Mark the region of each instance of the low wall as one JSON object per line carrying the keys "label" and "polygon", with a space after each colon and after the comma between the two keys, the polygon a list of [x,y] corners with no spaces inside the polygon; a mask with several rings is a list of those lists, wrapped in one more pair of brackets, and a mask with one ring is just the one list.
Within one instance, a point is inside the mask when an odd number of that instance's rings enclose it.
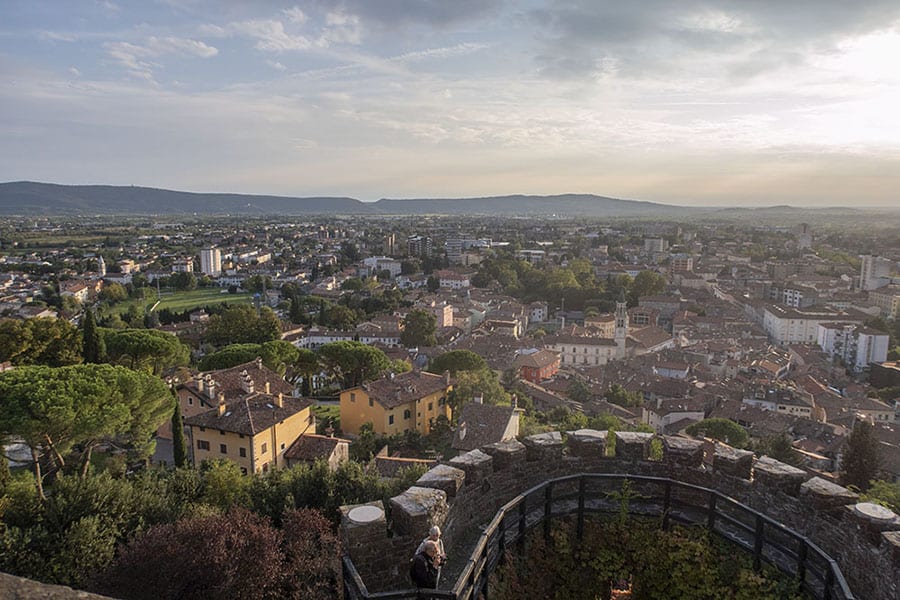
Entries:
{"label": "low wall", "polygon": [[[837,562],[857,598],[888,600],[900,599],[900,518],[889,511],[871,511],[849,490],[772,459],[719,444],[643,433],[616,432],[615,457],[606,457],[606,431],[580,430],[563,437],[557,433],[541,434],[476,449],[431,469],[410,489],[391,500],[387,508],[380,502],[342,507],[341,541],[370,592],[408,588],[408,560],[433,524],[443,529],[445,546],[452,559],[465,560],[469,542],[502,506],[524,491],[549,479],[581,473],[612,473],[665,477],[714,489],[757,510],[810,539]],[[663,441],[662,460],[649,461],[651,441],[657,436]],[[453,582],[442,582],[442,588],[451,586]]]}

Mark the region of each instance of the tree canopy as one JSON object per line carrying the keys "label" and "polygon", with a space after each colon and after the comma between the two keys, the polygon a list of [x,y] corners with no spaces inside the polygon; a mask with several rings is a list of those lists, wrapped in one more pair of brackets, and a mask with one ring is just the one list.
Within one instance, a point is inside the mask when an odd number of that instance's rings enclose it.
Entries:
{"label": "tree canopy", "polygon": [[403,322],[404,327],[400,335],[400,340],[403,345],[407,347],[432,346],[436,344],[436,319],[434,315],[429,312],[422,310],[412,310],[407,315]]}
{"label": "tree canopy", "polygon": [[157,375],[161,374],[167,369],[188,364],[190,357],[189,349],[174,336],[158,330],[136,329],[126,329],[124,330],[104,330],[104,341],[109,362],[113,363],[122,364],[131,368],[145,370]]}
{"label": "tree canopy", "polygon": [[874,426],[865,421],[859,421],[854,426],[846,443],[844,457],[841,468],[841,481],[843,485],[851,485],[863,491],[867,491],[879,472],[881,459],[878,440],[875,436]]}
{"label": "tree canopy", "polygon": [[694,436],[706,436],[716,439],[736,448],[745,448],[749,440],[749,435],[745,429],[736,423],[728,419],[722,418],[713,418],[711,419],[705,419],[688,427],[687,433]]}
{"label": "tree canopy", "polygon": [[381,350],[355,341],[338,341],[323,345],[318,351],[320,362],[324,369],[341,382],[344,388],[357,386],[366,381],[378,378],[382,372],[389,368],[390,360]]}
{"label": "tree canopy", "polygon": [[447,371],[454,375],[460,371],[477,371],[487,368],[487,364],[483,358],[476,353],[469,350],[451,350],[440,355],[434,358],[429,366],[428,370],[433,373],[441,374]]}
{"label": "tree canopy", "polygon": [[269,307],[262,307],[258,314],[254,308],[248,305],[238,305],[226,309],[221,313],[210,317],[207,329],[204,335],[205,341],[215,346],[225,346],[230,344],[259,343],[280,339],[281,331],[281,325],[279,319]]}
{"label": "tree canopy", "polygon": [[73,325],[64,319],[46,318],[37,318],[25,320],[0,320],[0,362],[9,361],[15,365],[36,365],[63,366],[77,364],[82,361],[82,345],[81,332]]}

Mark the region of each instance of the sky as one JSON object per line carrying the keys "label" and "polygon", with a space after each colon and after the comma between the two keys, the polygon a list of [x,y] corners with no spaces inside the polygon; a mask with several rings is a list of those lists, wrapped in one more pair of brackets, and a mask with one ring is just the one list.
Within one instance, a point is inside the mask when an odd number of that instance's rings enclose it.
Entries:
{"label": "sky", "polygon": [[0,0],[0,181],[28,180],[73,184],[139,185],[200,192],[230,192],[306,196],[350,196],[360,199],[582,193],[686,205],[897,206],[900,187],[900,3],[896,0],[509,0],[55,0]]}

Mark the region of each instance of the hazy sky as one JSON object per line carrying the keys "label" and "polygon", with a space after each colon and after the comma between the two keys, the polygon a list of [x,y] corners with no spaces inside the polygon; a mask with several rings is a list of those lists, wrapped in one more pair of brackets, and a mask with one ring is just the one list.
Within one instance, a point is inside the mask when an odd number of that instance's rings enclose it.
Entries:
{"label": "hazy sky", "polygon": [[270,0],[0,0],[0,179],[144,185],[194,191],[224,191],[294,195],[347,195],[370,201],[382,197],[442,197],[579,192],[683,204],[895,205],[900,197],[900,4],[897,0],[533,0],[320,0],[281,2]]}

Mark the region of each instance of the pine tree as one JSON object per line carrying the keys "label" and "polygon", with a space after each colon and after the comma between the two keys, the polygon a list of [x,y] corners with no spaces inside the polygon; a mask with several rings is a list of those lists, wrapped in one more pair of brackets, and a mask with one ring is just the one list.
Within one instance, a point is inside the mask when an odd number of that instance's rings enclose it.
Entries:
{"label": "pine tree", "polygon": [[184,426],[182,422],[182,416],[180,404],[177,394],[173,388],[172,392],[176,399],[175,408],[171,419],[173,438],[173,447],[174,463],[176,467],[182,467],[186,466],[187,460],[187,455],[186,440],[184,434]]}
{"label": "pine tree", "polygon": [[105,349],[103,339],[97,327],[93,310],[86,309],[83,322],[83,338],[82,355],[84,363],[91,363],[98,364],[103,362],[105,357]]}
{"label": "pine tree", "polygon": [[862,491],[868,490],[871,481],[875,479],[879,470],[880,464],[879,442],[874,434],[874,426],[865,421],[859,421],[855,425],[847,441],[845,453],[841,469],[841,483],[846,486],[852,485]]}

